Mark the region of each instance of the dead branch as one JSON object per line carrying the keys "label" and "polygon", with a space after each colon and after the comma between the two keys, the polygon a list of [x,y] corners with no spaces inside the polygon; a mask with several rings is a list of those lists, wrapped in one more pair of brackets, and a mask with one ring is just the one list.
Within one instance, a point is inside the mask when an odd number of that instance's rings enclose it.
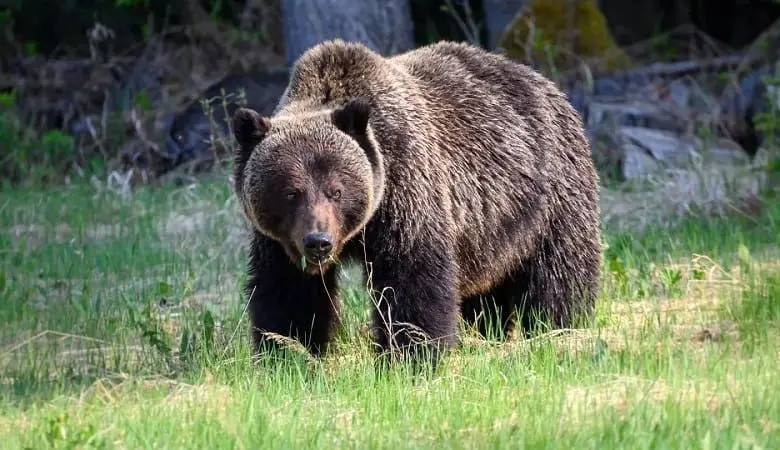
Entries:
{"label": "dead branch", "polygon": [[651,77],[673,77],[687,75],[700,72],[722,69],[740,64],[745,58],[744,54],[739,53],[710,59],[681,61],[672,63],[655,63],[640,68],[632,69],[622,72],[617,72],[616,75],[640,76]]}
{"label": "dead branch", "polygon": [[458,26],[464,34],[469,42],[476,45],[480,45],[479,28],[475,20],[468,0],[459,0],[459,3],[464,11],[464,18],[458,13],[454,7],[452,0],[444,0],[448,11],[455,21]]}
{"label": "dead branch", "polygon": [[[720,57],[698,60],[690,60],[667,63],[660,62],[636,68],[611,72],[605,75],[610,78],[671,78],[736,67],[744,62],[745,56],[743,53],[737,53]],[[562,81],[567,84],[576,80],[577,74],[568,74]]]}
{"label": "dead branch", "polygon": [[[775,50],[775,56],[777,56],[777,41],[780,40],[780,19],[778,19],[756,38],[746,51],[743,59],[736,69],[733,75],[735,79],[739,78],[745,71],[750,70],[750,66],[754,65],[760,58],[761,53],[765,52],[767,48]],[[768,47],[767,42],[770,44]]]}

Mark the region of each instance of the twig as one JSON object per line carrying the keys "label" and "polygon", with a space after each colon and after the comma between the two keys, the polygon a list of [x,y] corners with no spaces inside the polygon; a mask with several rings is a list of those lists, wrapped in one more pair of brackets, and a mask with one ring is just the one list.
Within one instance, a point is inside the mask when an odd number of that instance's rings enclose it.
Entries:
{"label": "twig", "polygon": [[465,21],[455,9],[452,0],[445,0],[445,5],[453,18],[470,43],[477,45],[480,45],[479,32],[479,28],[476,23],[468,0],[460,0],[459,2],[464,10]]}
{"label": "twig", "polygon": [[102,340],[93,338],[86,336],[82,336],[50,330],[44,330],[31,337],[25,339],[21,342],[12,346],[10,349],[5,350],[1,356],[4,358],[8,356],[15,351],[37,340],[47,336],[53,336],[58,337],[60,341],[67,339],[75,339],[103,344],[107,343]]}
{"label": "twig", "polygon": [[255,2],[251,0],[246,2],[246,3],[240,15],[239,29],[242,31],[246,31],[249,28],[254,17]]}
{"label": "twig", "polygon": [[745,52],[743,59],[736,69],[734,75],[736,77],[753,64],[758,59],[757,54],[760,53],[762,48],[767,40],[780,38],[780,19],[778,19],[763,32],[754,41]]}
{"label": "twig", "polygon": [[[607,76],[611,78],[651,77],[671,77],[687,75],[708,70],[713,70],[736,66],[743,62],[745,58],[745,54],[739,53],[730,55],[702,60],[689,60],[670,63],[664,63],[660,62],[637,68],[613,72]],[[567,79],[574,78],[571,74]]]}

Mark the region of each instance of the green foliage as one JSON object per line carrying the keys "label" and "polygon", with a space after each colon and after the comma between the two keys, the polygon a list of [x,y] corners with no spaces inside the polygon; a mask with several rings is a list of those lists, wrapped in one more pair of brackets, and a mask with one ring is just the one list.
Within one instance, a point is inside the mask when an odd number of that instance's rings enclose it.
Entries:
{"label": "green foliage", "polygon": [[100,438],[98,429],[92,424],[88,424],[84,426],[74,425],[68,413],[64,412],[50,417],[45,423],[45,428],[41,430],[45,441],[50,448],[59,449],[69,449],[90,448],[99,449],[108,448],[106,442]]}
{"label": "green foliage", "polygon": [[150,3],[150,0],[116,0],[116,5],[122,7],[149,7]]}
{"label": "green foliage", "polygon": [[766,94],[767,100],[768,110],[756,114],[754,121],[756,125],[756,129],[764,133],[764,146],[769,152],[769,160],[766,168],[770,174],[770,186],[776,186],[780,179],[780,104],[780,64],[778,64],[774,74],[764,77],[764,82],[767,86],[767,90]]}
{"label": "green foliage", "polygon": [[64,173],[68,172],[70,168],[68,162],[74,160],[75,145],[72,137],[58,130],[53,130],[46,132],[39,136],[34,133],[24,125],[12,109],[15,103],[15,93],[9,94],[0,94],[0,156],[0,171],[5,183],[17,183],[21,182],[30,183],[61,181]]}
{"label": "green foliage", "polygon": [[16,91],[12,91],[8,93],[0,93],[0,113],[4,113],[8,110],[14,107],[16,103],[16,99],[17,95]]}
{"label": "green foliage", "polygon": [[151,111],[153,107],[152,101],[147,91],[143,90],[138,92],[135,96],[132,103],[142,111]]}
{"label": "green foliage", "polygon": [[768,110],[757,114],[755,119],[756,123],[756,128],[766,134],[766,141],[769,148],[776,148],[780,142],[780,122],[778,114],[778,95],[775,89],[780,88],[780,70],[776,70],[774,74],[764,77],[763,81],[768,87],[766,94],[767,100]]}
{"label": "green foliage", "polygon": [[25,50],[28,55],[32,56],[37,54],[38,52],[38,43],[35,41],[26,41],[24,45]]}

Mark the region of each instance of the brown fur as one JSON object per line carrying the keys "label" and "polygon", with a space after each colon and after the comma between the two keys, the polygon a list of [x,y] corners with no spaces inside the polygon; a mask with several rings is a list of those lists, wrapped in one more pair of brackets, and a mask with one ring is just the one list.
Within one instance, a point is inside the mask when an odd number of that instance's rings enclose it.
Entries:
{"label": "brown fur", "polygon": [[[455,342],[459,314],[486,334],[491,327],[485,319],[500,320],[499,331],[507,334],[518,316],[526,329],[533,325],[529,313],[541,313],[555,326],[569,326],[574,314],[591,312],[597,287],[600,258],[597,178],[579,116],[555,84],[527,67],[469,45],[441,42],[386,59],[361,45],[335,40],[315,46],[298,60],[275,114],[267,119],[250,110],[237,111],[233,125],[240,147],[236,156],[236,193],[256,230],[252,246],[248,292],[253,290],[253,326],[306,339],[316,352],[324,349],[338,313],[338,305],[324,306],[326,290],[307,283],[322,269],[330,301],[336,301],[336,286],[330,265],[307,266],[308,275],[295,268],[302,235],[317,230],[333,234],[335,258],[356,257],[367,261],[375,292],[384,294],[374,318],[377,344],[386,351],[392,342],[405,348],[411,344],[410,324],[446,346]],[[283,202],[277,186],[304,185],[308,196],[294,208]],[[336,202],[325,193],[337,188],[343,197]]]}

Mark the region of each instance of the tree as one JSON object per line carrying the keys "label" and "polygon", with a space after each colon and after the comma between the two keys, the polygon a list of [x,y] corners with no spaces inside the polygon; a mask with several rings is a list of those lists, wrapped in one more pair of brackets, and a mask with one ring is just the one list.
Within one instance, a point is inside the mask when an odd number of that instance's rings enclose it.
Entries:
{"label": "tree", "polygon": [[487,47],[494,48],[500,40],[506,29],[514,19],[518,12],[527,2],[527,0],[483,0],[483,7],[485,19],[485,25],[488,35]]}
{"label": "tree", "polygon": [[285,54],[288,64],[292,64],[307,49],[320,42],[330,39],[339,38],[350,41],[357,41],[384,55],[390,55],[414,48],[413,27],[408,0],[281,0],[282,30],[285,43]]}

